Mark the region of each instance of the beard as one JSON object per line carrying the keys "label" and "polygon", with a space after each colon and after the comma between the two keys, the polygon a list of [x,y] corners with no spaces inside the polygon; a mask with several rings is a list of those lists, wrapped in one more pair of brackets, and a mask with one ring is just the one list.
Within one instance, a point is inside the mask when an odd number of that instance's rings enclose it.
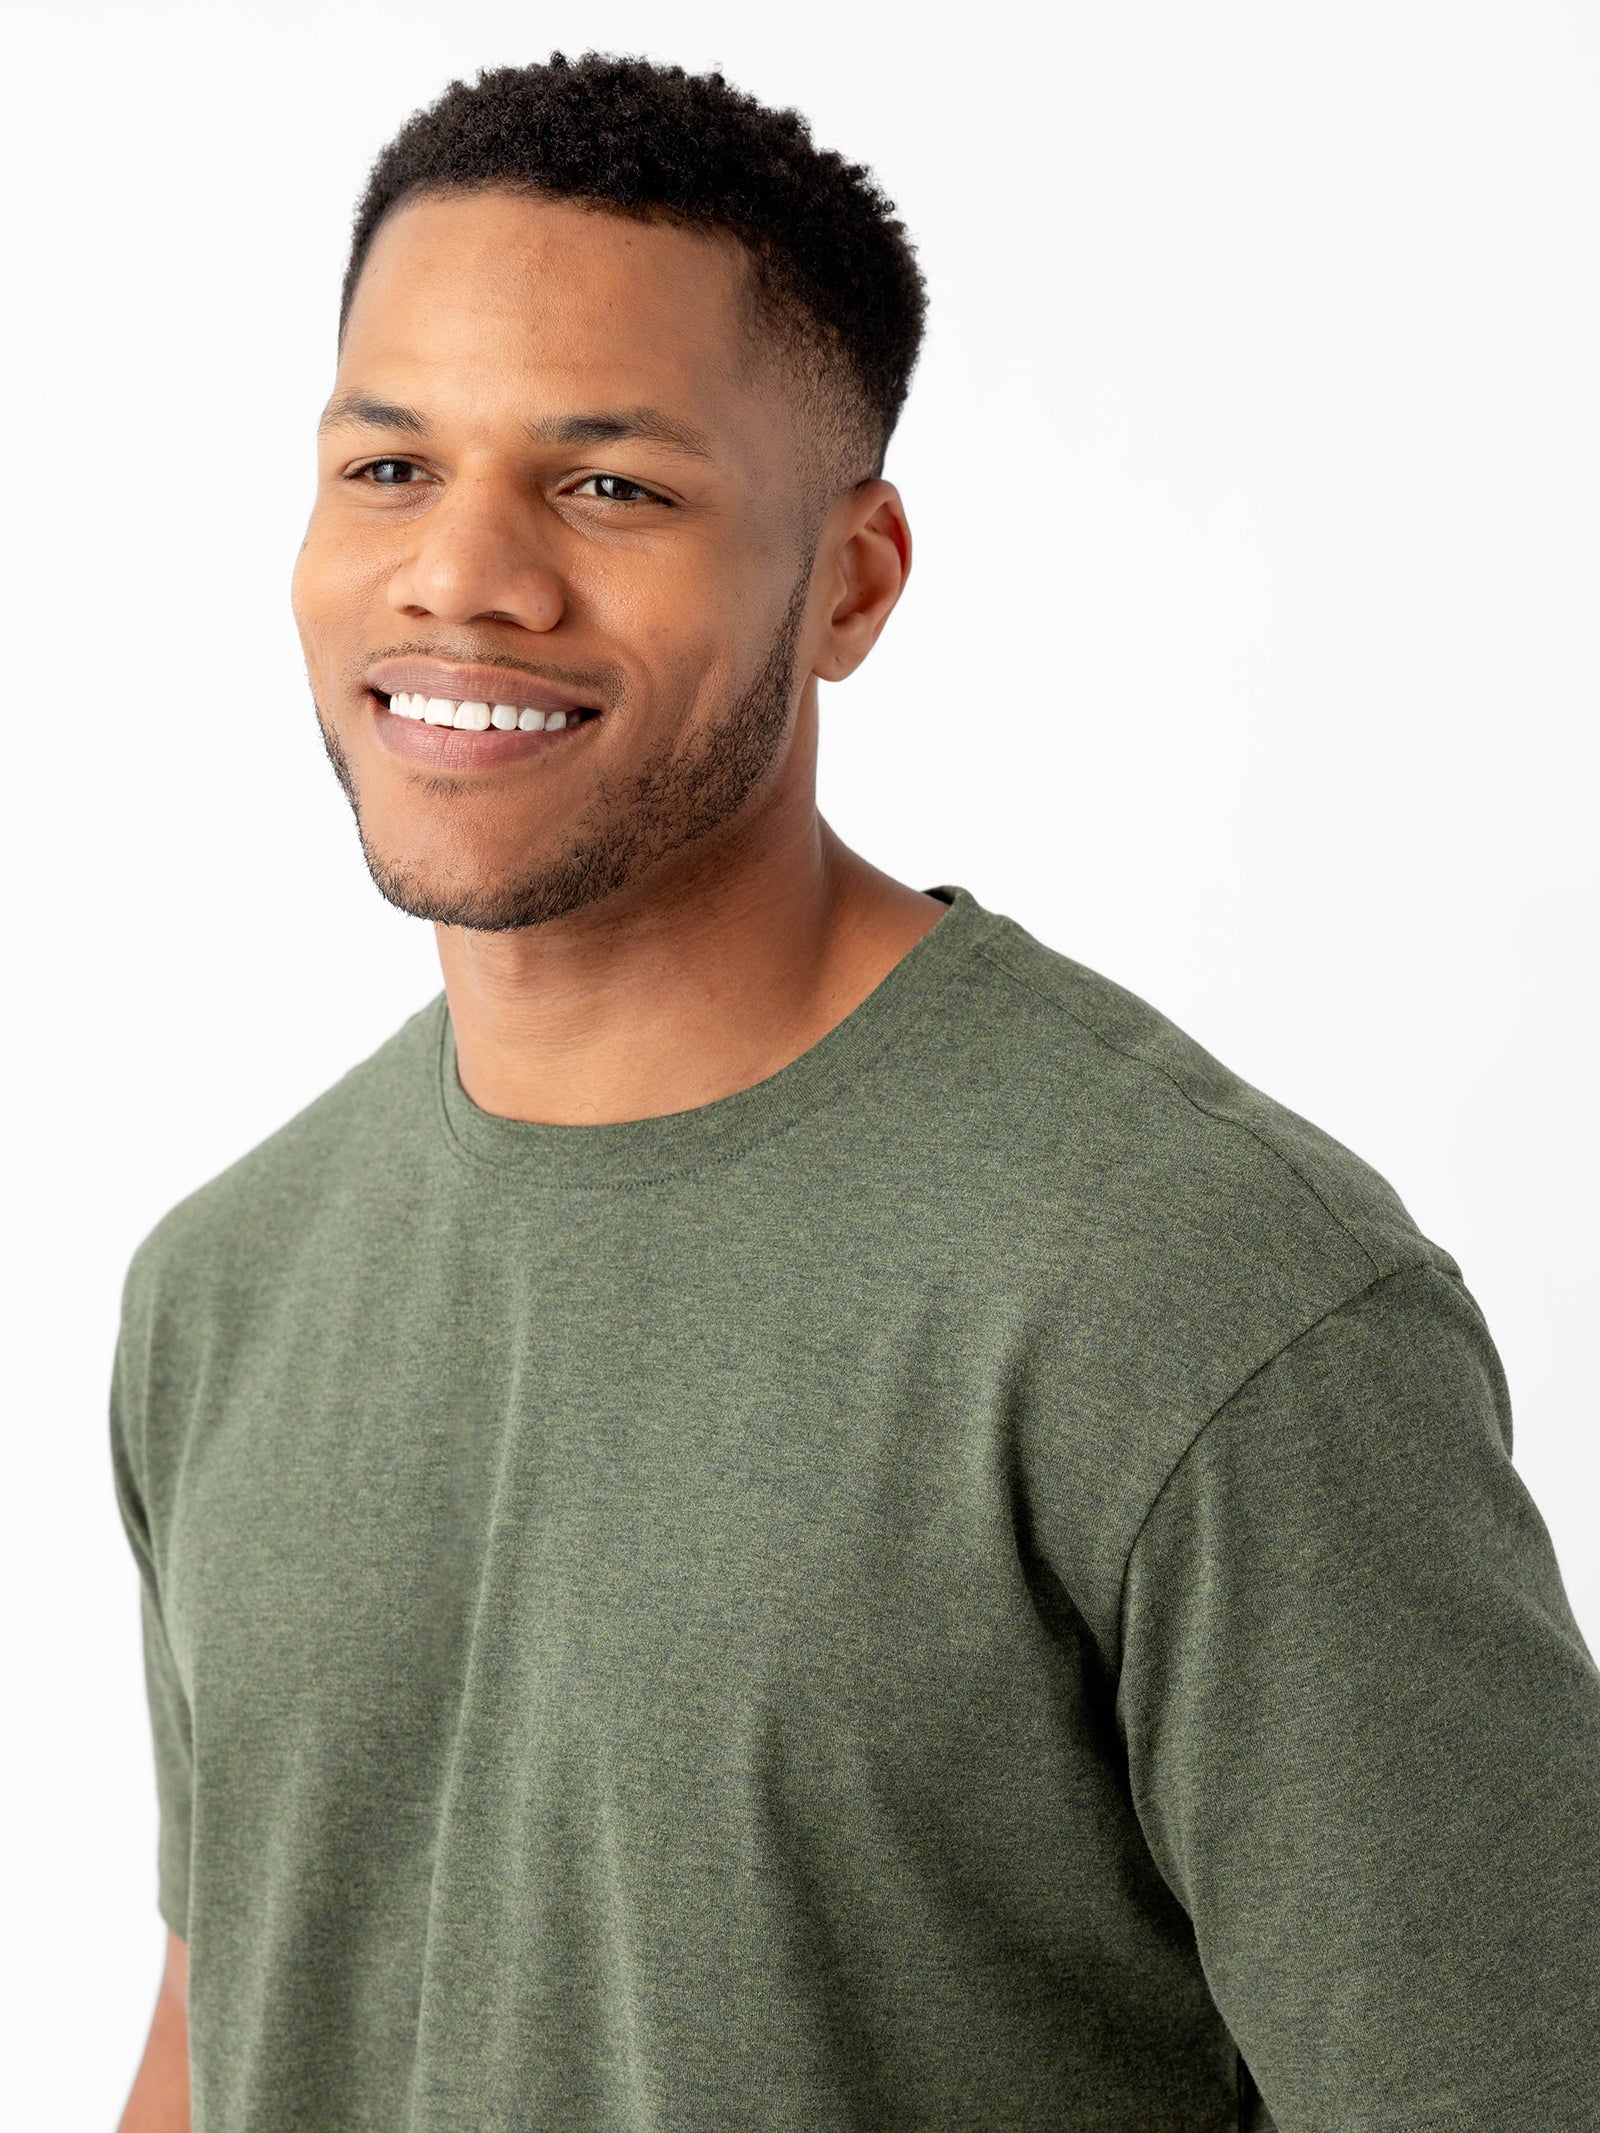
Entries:
{"label": "beard", "polygon": [[557,854],[529,870],[489,885],[442,884],[373,849],[348,760],[325,718],[318,719],[330,762],[355,815],[364,858],[374,883],[387,901],[414,917],[444,925],[493,932],[541,925],[596,904],[635,881],[665,858],[714,833],[734,818],[773,762],[788,726],[798,637],[809,585],[811,560],[808,555],[759,672],[727,712],[681,748],[664,747],[624,784],[601,777],[592,803]]}

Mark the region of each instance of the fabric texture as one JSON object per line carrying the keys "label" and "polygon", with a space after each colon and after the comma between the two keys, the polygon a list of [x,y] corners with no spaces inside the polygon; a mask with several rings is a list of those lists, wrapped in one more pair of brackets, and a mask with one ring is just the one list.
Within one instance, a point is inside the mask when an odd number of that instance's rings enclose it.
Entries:
{"label": "fabric texture", "polygon": [[490,1117],[463,1094],[442,996],[303,1114],[163,1219],[130,1266],[111,1402],[115,1484],[140,1573],[161,1824],[159,1906],[188,1946],[196,2133],[1506,2133],[1600,2133],[1600,1675],[1571,1614],[1545,1525],[1513,1466],[1510,1404],[1493,1344],[1453,1259],[1421,1235],[1388,1185],[1334,1140],[1241,1082],[1152,1008],[952,889],[947,913],[852,1016],[776,1077],[706,1108],[628,1124],[557,1128]]}

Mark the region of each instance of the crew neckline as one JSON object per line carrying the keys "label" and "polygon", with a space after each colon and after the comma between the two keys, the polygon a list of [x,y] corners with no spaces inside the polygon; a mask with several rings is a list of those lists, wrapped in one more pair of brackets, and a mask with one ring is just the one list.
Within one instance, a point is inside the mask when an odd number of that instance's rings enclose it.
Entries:
{"label": "crew neckline", "polygon": [[945,884],[924,892],[948,904],[948,909],[850,1013],[805,1051],[768,1078],[703,1106],[644,1119],[588,1125],[571,1125],[509,1119],[483,1110],[468,1097],[460,1082],[454,1034],[445,993],[435,1001],[436,1043],[432,1048],[441,1125],[453,1148],[467,1160],[484,1162],[527,1183],[602,1189],[638,1186],[730,1159],[847,1091],[935,1008],[952,979],[995,919],[964,888]]}

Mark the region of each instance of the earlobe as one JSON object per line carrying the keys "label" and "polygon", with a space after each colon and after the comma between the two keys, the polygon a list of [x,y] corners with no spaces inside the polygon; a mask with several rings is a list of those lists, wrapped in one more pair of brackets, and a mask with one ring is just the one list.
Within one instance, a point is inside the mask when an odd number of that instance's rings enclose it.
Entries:
{"label": "earlobe", "polygon": [[842,625],[837,613],[830,624],[830,639],[818,654],[813,671],[819,680],[836,683],[846,679],[855,669],[864,653],[854,654],[839,643],[841,634],[848,639],[851,632],[848,620]]}

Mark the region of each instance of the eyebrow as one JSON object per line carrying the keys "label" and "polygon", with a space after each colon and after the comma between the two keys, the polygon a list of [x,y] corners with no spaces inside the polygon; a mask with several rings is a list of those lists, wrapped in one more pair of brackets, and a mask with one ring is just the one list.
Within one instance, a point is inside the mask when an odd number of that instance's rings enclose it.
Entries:
{"label": "eyebrow", "polygon": [[[686,455],[709,460],[714,457],[710,442],[700,431],[661,410],[645,407],[549,417],[524,424],[524,433],[532,443],[565,448],[633,440],[656,443]],[[428,434],[428,422],[417,410],[358,392],[345,392],[331,400],[318,423],[318,435],[338,427],[387,429],[420,438]]]}
{"label": "eyebrow", "polygon": [[632,440],[657,443],[697,458],[710,459],[714,456],[709,442],[701,432],[660,410],[647,407],[555,417],[525,424],[525,432],[533,443],[561,446],[581,446]]}
{"label": "eyebrow", "polygon": [[336,427],[361,427],[388,429],[419,437],[427,434],[427,423],[417,411],[401,405],[385,402],[358,392],[345,392],[332,399],[318,422],[318,436]]}

